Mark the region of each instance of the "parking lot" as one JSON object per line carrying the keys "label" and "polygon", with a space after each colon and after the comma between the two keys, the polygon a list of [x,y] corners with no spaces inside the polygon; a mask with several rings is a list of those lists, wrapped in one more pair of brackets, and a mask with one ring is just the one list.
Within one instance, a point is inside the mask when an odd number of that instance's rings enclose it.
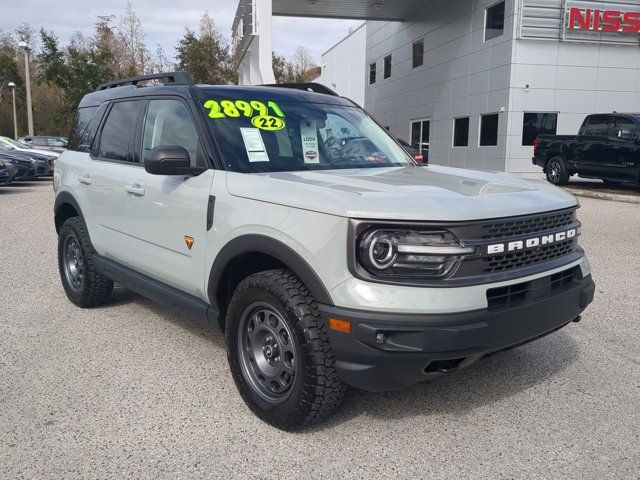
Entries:
{"label": "parking lot", "polygon": [[374,394],[351,390],[341,411],[328,423],[293,435],[278,431],[258,420],[241,401],[228,369],[223,338],[120,288],[109,306],[91,310],[79,310],[68,301],[59,282],[56,257],[56,236],[52,220],[53,192],[48,180],[0,188],[0,478],[449,478],[640,478],[640,304],[638,293],[640,282],[640,205],[582,198],[583,245],[588,252],[597,287],[596,299],[580,323],[521,348],[490,357],[465,372],[398,392]]}

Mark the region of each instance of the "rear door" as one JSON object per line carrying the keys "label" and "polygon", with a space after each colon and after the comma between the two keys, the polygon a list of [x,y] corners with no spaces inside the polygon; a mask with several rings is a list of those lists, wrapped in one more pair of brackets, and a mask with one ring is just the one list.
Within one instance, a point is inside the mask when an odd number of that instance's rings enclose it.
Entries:
{"label": "rear door", "polygon": [[609,149],[609,125],[610,115],[591,115],[582,135],[578,136],[578,147],[575,151],[574,163],[579,173],[592,176],[597,176],[602,169],[603,163],[607,161],[607,153]]}
{"label": "rear door", "polygon": [[640,167],[640,153],[639,140],[640,128],[630,117],[618,116],[614,115],[611,119],[609,131],[609,153],[606,160],[603,164],[601,173],[603,178],[621,181],[637,181]]}
{"label": "rear door", "polygon": [[139,167],[119,186],[123,199],[123,230],[126,246],[123,252],[124,262],[137,271],[190,294],[204,298],[205,240],[207,229],[207,213],[214,172],[211,168],[199,176],[175,176],[153,175],[146,172],[143,165],[145,156],[156,146],[182,146],[190,153],[192,165],[206,166],[204,143],[196,124],[198,118],[190,109],[189,104],[178,96],[147,99],[141,119],[136,151]]}
{"label": "rear door", "polygon": [[124,178],[136,170],[131,153],[133,133],[141,102],[134,100],[124,100],[115,102],[108,106],[106,114],[100,125],[98,134],[91,148],[90,158],[78,166],[74,174],[78,186],[77,193],[89,228],[93,245],[100,254],[117,258],[122,238],[120,231],[122,227],[122,198],[120,186]]}

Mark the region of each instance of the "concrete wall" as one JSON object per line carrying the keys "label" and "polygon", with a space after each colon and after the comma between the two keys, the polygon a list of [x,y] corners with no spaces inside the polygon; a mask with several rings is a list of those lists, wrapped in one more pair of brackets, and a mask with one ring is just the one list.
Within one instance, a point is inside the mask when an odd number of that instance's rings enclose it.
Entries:
{"label": "concrete wall", "polygon": [[321,62],[322,69],[321,76],[315,81],[332,89],[342,96],[349,98],[363,107],[365,100],[365,67],[364,56],[366,49],[366,24],[364,24],[323,54]]}
{"label": "concrete wall", "polygon": [[[408,23],[390,22],[367,22],[366,84],[365,107],[397,136],[409,140],[411,119],[431,119],[431,142],[430,163],[479,169],[504,170],[507,140],[508,114],[500,114],[498,147],[479,147],[480,114],[499,112],[503,108],[508,112],[513,39],[515,32],[515,17],[514,0],[506,2],[504,35],[484,43],[484,27],[485,9],[498,2],[494,0],[436,0],[428,2],[428,8],[417,12],[414,21]],[[470,130],[469,147],[453,147],[453,118],[470,116]],[[425,38],[424,66],[412,69],[412,43],[421,38]],[[392,76],[383,80],[383,57],[392,53]],[[369,63],[377,61],[378,78],[374,85],[368,85]]]}

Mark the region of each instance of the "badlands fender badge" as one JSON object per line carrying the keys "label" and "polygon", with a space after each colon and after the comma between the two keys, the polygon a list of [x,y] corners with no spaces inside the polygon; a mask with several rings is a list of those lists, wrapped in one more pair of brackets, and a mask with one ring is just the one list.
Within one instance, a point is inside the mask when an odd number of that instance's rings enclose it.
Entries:
{"label": "badlands fender badge", "polygon": [[529,238],[525,240],[521,240],[497,244],[487,245],[486,252],[489,255],[494,255],[503,253],[507,253],[538,248],[542,246],[553,244],[574,238],[580,233],[578,228],[574,228],[569,230],[552,234]]}
{"label": "badlands fender badge", "polygon": [[184,239],[186,244],[189,250],[191,250],[195,241],[193,237],[186,235],[185,234]]}

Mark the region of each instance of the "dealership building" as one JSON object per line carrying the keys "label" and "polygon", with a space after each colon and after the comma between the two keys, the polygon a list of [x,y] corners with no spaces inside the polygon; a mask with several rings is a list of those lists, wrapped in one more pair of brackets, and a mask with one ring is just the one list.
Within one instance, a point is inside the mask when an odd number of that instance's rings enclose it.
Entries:
{"label": "dealership building", "polygon": [[[268,25],[271,15],[359,19],[367,21],[362,30],[350,35],[323,56],[321,81],[347,96],[363,85],[365,108],[395,135],[429,150],[430,163],[472,168],[517,172],[539,171],[531,162],[534,138],[541,133],[576,134],[585,116],[594,112],[640,111],[640,6],[637,1],[619,0],[615,2],[563,0],[354,0],[241,0],[237,19],[244,30],[235,39],[241,46],[238,63],[248,65],[251,51],[255,63],[260,56],[246,29],[246,22],[259,19],[247,5],[268,4],[268,15],[254,23],[253,38],[270,36]],[[266,83],[269,72],[262,78],[245,76],[244,83]],[[348,52],[348,65],[340,52]]]}

